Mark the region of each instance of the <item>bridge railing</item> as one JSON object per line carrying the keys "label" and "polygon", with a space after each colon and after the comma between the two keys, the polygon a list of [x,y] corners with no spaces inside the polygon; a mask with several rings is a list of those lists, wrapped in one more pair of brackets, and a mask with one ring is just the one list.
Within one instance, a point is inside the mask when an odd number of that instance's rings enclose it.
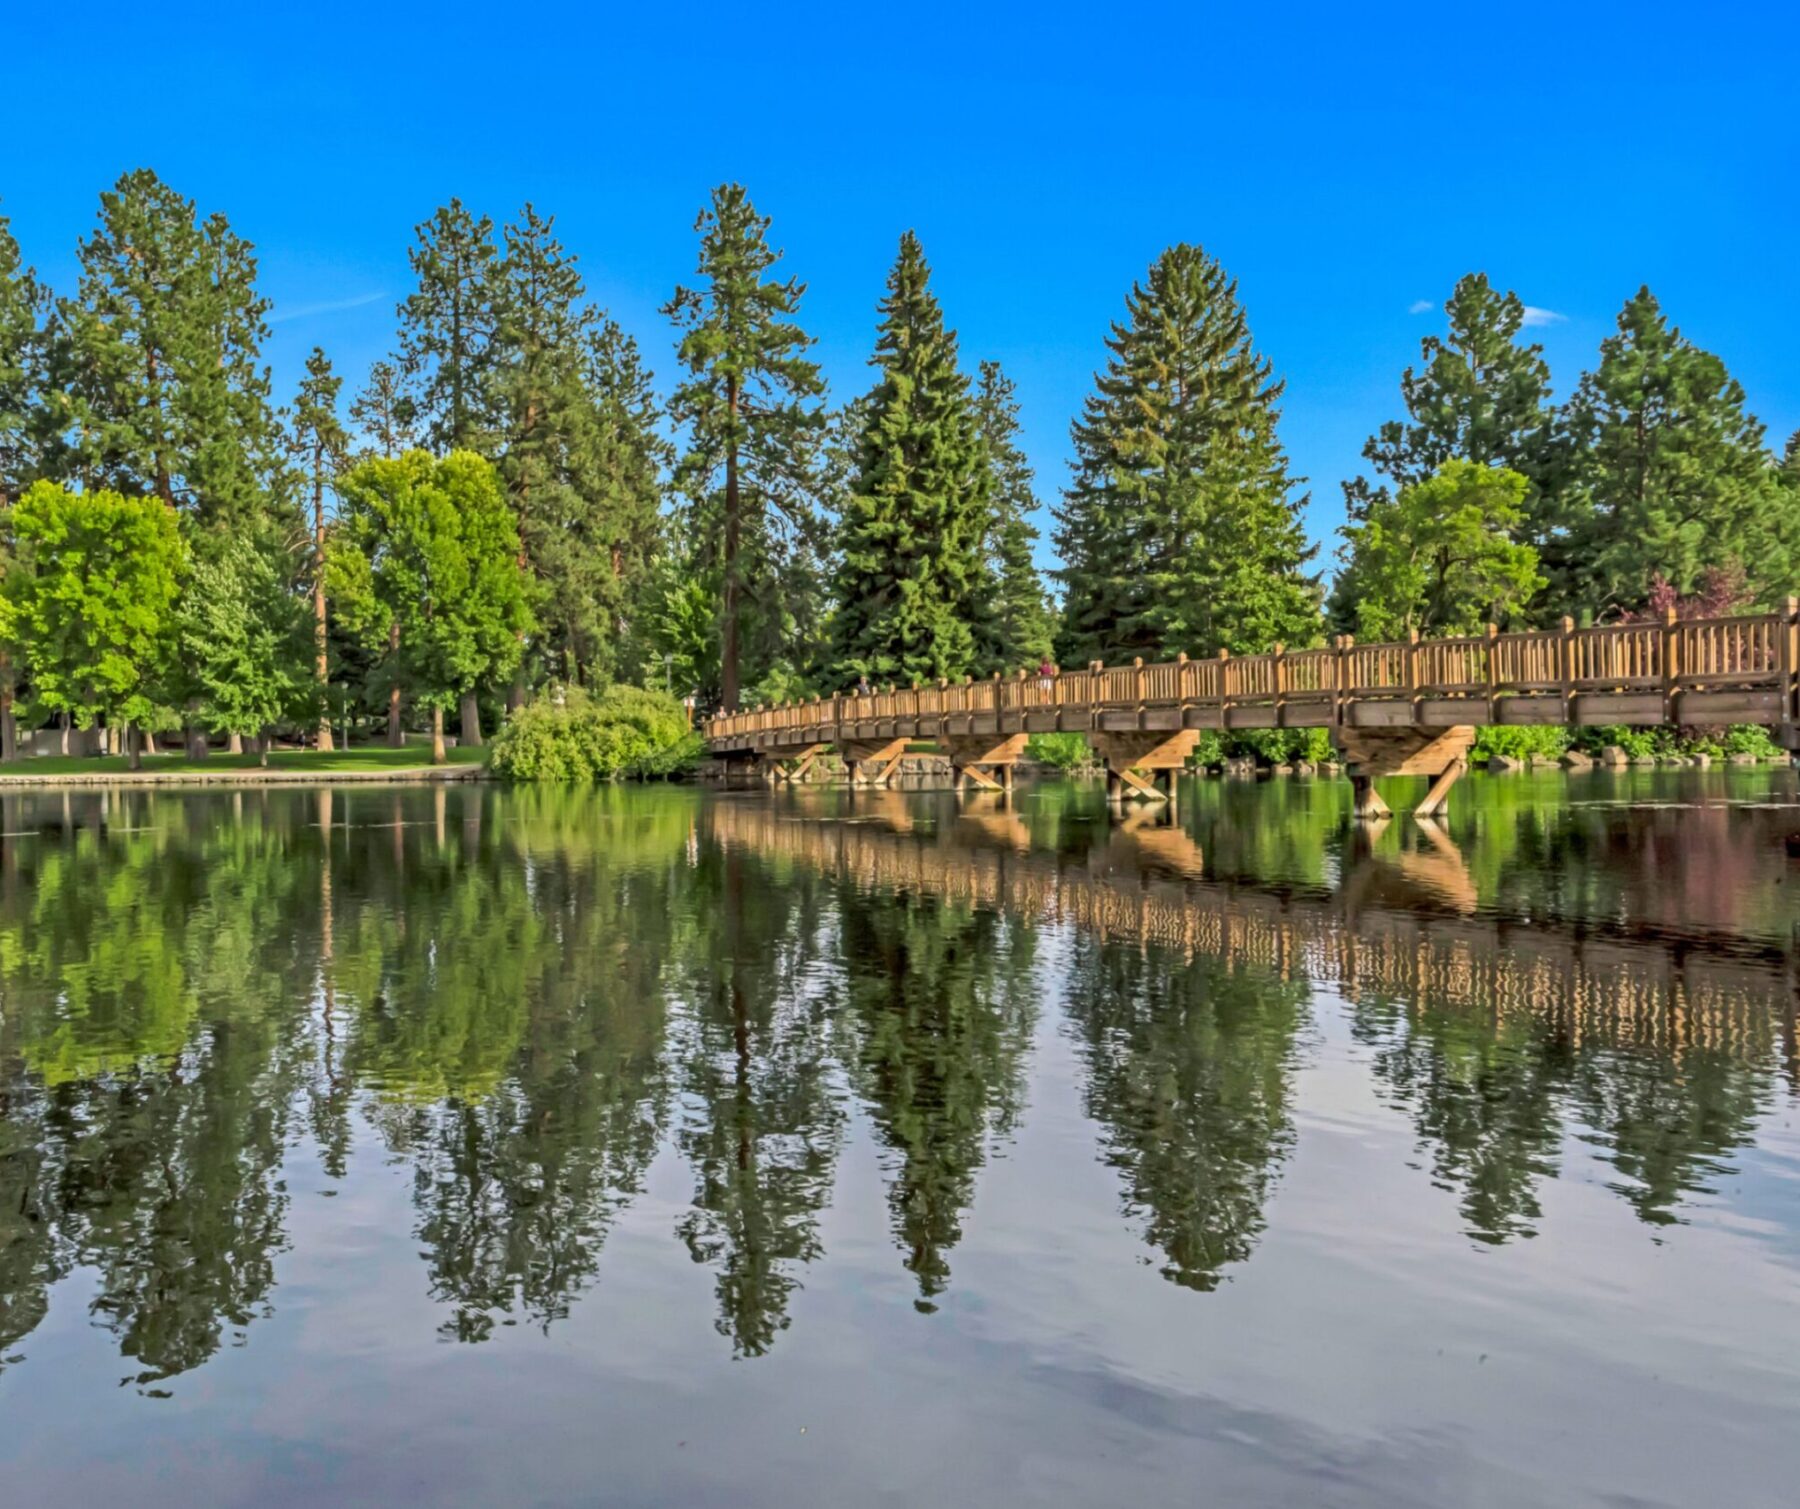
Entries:
{"label": "bridge railing", "polygon": [[1681,692],[1781,692],[1784,718],[1800,713],[1800,601],[1791,599],[1776,612],[1690,620],[1633,621],[1578,629],[1566,618],[1557,629],[1511,632],[1363,644],[1346,635],[1329,646],[1234,657],[1221,650],[1216,657],[1108,667],[1096,663],[1043,678],[1028,670],[1009,677],[881,687],[868,694],[831,696],[716,716],[704,725],[709,740],[812,733],[823,743],[839,738],[846,724],[930,721],[972,715],[1044,712],[1087,714],[1159,706],[1201,707],[1330,701],[1336,716],[1357,700],[1489,698],[1662,692],[1671,717]]}

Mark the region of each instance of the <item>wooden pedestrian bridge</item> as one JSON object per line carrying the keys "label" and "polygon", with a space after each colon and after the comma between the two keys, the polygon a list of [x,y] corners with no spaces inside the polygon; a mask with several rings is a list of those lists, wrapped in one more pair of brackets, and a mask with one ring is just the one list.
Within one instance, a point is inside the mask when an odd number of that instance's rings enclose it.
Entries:
{"label": "wooden pedestrian bridge", "polygon": [[1005,789],[1032,733],[1080,732],[1106,764],[1111,796],[1160,799],[1156,775],[1185,765],[1203,731],[1324,728],[1350,763],[1361,817],[1387,811],[1372,785],[1375,776],[1424,775],[1434,778],[1419,813],[1435,811],[1464,767],[1467,750],[1480,726],[1766,725],[1786,748],[1795,748],[1800,706],[1800,599],[1791,598],[1776,612],[1716,618],[1628,622],[1579,629],[1570,618],[1551,629],[1366,644],[1346,635],[1324,647],[1145,664],[1089,666],[1043,678],[1031,672],[826,697],[715,716],[703,726],[708,747],[718,757],[761,764],[778,777],[794,778],[829,748],[840,752],[858,783],[885,784],[912,742],[929,740],[948,756],[958,784]]}

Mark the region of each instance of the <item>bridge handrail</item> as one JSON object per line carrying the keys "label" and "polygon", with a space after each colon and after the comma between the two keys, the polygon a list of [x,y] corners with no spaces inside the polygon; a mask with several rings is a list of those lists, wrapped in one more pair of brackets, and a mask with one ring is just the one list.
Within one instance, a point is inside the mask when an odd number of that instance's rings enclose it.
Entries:
{"label": "bridge handrail", "polygon": [[1790,598],[1777,611],[1699,619],[1636,620],[1579,629],[1566,617],[1557,629],[1502,632],[1490,624],[1484,634],[1363,644],[1343,635],[1328,645],[1234,657],[1222,649],[1215,657],[1107,667],[1097,662],[1043,679],[1032,669],[979,681],[969,678],[824,697],[714,716],[703,724],[706,738],[715,741],[757,734],[818,731],[820,742],[831,742],[844,724],[997,712],[1139,710],[1147,706],[1198,707],[1330,702],[1339,709],[1356,701],[1659,691],[1668,697],[1690,690],[1783,690],[1791,710],[1800,691],[1800,599]]}

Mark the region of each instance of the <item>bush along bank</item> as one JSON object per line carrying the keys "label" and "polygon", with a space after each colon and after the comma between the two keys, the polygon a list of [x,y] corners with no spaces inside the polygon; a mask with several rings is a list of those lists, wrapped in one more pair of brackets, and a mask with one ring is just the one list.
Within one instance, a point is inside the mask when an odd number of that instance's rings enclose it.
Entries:
{"label": "bush along bank", "polygon": [[514,713],[489,747],[488,768],[492,774],[506,780],[572,783],[675,777],[690,773],[703,755],[703,740],[691,726],[681,702],[664,693],[617,685],[592,694],[577,688],[557,689],[538,697]]}

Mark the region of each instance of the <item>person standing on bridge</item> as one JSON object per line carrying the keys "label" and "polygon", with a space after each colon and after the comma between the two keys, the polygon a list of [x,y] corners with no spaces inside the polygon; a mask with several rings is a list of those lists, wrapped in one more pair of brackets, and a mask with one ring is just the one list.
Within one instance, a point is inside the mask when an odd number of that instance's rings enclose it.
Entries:
{"label": "person standing on bridge", "polygon": [[873,688],[865,672],[860,675],[855,690],[855,694],[860,697],[865,697],[873,695]]}
{"label": "person standing on bridge", "polygon": [[1047,655],[1042,660],[1038,669],[1038,674],[1040,689],[1047,698],[1051,693],[1058,670],[1055,665]]}

